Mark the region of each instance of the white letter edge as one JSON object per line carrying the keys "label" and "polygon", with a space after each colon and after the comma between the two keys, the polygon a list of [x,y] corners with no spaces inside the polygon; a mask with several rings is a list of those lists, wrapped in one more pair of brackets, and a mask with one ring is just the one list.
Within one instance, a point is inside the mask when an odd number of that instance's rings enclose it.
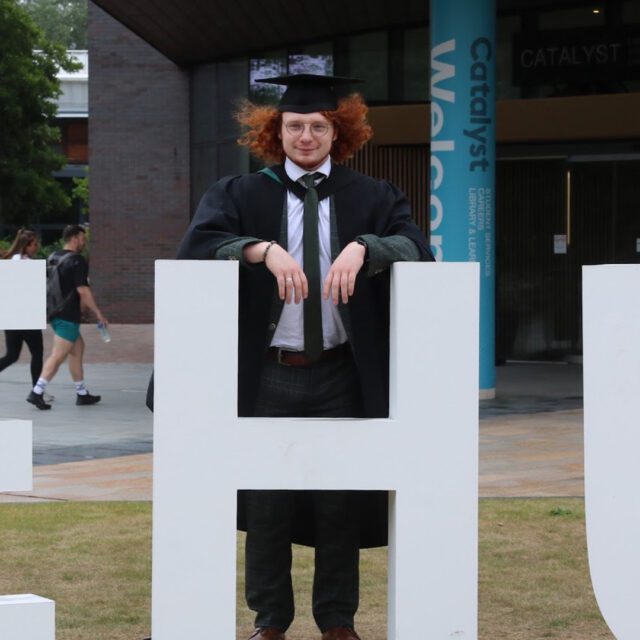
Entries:
{"label": "white letter edge", "polygon": [[32,421],[18,420],[0,420],[0,491],[32,491]]}
{"label": "white letter edge", "polygon": [[604,618],[617,640],[637,640],[640,636],[640,617],[637,610],[640,587],[640,280],[640,265],[583,266],[584,387],[585,502],[589,564],[595,595]]}
{"label": "white letter edge", "polygon": [[1,260],[0,265],[0,298],[3,302],[0,312],[0,329],[44,329],[46,325],[46,260]]}
{"label": "white letter edge", "polygon": [[388,639],[414,638],[416,632],[433,639],[477,639],[478,368],[478,264],[466,263],[396,263],[392,271],[390,417],[386,420],[237,418],[237,365],[238,263],[229,261],[157,261],[156,268],[153,565],[152,624],[153,640],[173,640],[180,637],[204,638],[211,634],[214,621],[218,637],[235,638],[236,496],[237,489],[339,489],[391,491],[390,514]]}
{"label": "white letter edge", "polygon": [[[0,308],[0,329],[43,329],[46,325],[46,280],[44,260],[0,260],[0,300],[9,301]],[[0,421],[0,491],[27,491],[32,489],[32,425],[30,421]],[[25,382],[25,398],[28,392],[28,378]]]}
{"label": "white letter edge", "polygon": [[0,596],[0,638],[8,640],[55,640],[55,605],[54,601],[31,594],[22,594],[20,595],[12,595]]}
{"label": "white letter edge", "polygon": [[[46,325],[46,280],[44,260],[0,260],[0,300],[11,302],[0,307],[0,329],[43,329]],[[30,594],[0,596],[0,638],[10,640],[55,640],[55,606],[54,601]],[[0,420],[0,491],[28,491],[32,489],[32,422],[22,420]]]}

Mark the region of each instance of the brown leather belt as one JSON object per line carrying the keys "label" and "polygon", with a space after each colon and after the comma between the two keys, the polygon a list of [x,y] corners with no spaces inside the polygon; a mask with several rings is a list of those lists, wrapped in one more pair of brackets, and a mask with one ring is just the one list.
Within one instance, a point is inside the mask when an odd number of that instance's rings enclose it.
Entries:
{"label": "brown leather belt", "polygon": [[284,366],[299,367],[308,367],[319,362],[337,360],[344,357],[349,351],[349,342],[340,345],[334,348],[323,351],[322,356],[317,360],[312,360],[302,352],[285,350],[277,347],[270,347],[267,351],[267,359],[276,361]]}

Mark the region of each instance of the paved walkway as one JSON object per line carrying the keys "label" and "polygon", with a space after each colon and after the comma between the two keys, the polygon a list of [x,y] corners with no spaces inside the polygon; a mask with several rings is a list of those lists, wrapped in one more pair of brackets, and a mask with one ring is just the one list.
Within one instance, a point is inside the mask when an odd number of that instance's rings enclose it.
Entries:
{"label": "paved walkway", "polygon": [[[149,325],[115,325],[111,327],[112,342],[103,345],[94,326],[86,325],[82,330],[87,344],[85,378],[91,392],[103,395],[103,401],[94,407],[77,407],[74,403],[75,393],[67,369],[61,369],[48,390],[56,397],[52,411],[39,411],[24,401],[29,390],[28,357],[25,353],[19,362],[0,374],[0,419],[32,419],[34,426],[34,490],[26,493],[0,494],[0,502],[55,500],[151,500],[152,454],[152,415],[144,406],[144,396],[153,358],[153,327]],[[543,496],[583,496],[582,409],[582,371],[579,365],[511,364],[498,368],[497,400],[482,402],[480,412],[480,495],[486,497]],[[49,349],[51,337],[48,329],[45,333],[45,354]]]}

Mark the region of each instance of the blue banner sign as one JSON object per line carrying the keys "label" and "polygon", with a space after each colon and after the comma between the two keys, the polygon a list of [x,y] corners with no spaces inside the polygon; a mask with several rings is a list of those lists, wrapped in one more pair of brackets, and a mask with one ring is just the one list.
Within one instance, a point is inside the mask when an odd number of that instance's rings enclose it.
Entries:
{"label": "blue banner sign", "polygon": [[480,301],[480,383],[481,397],[492,397],[495,392],[495,232],[494,209],[495,175],[495,0],[431,0],[431,164],[430,175],[431,245],[437,260],[479,262],[481,266]]}

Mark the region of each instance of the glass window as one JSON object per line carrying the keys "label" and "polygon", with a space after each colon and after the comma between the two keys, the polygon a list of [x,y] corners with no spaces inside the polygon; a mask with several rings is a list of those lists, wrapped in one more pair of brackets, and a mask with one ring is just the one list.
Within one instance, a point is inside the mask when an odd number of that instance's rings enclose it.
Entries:
{"label": "glass window", "polygon": [[83,121],[62,121],[62,144],[64,153],[69,163],[88,163],[88,133],[87,120]]}
{"label": "glass window", "polygon": [[260,83],[256,82],[257,79],[281,76],[287,74],[287,61],[286,52],[283,50],[266,53],[263,57],[257,58],[251,58],[249,68],[249,96],[251,101],[258,104],[268,104],[277,102],[285,90],[284,86]]}
{"label": "glass window", "polygon": [[496,99],[500,100],[520,98],[520,88],[513,85],[513,35],[521,30],[521,16],[510,15],[498,17],[496,27],[496,54],[495,58],[496,72]]}
{"label": "glass window", "polygon": [[429,28],[409,29],[405,30],[403,36],[403,56],[404,62],[402,71],[403,77],[403,99],[407,102],[426,102],[429,98],[430,76],[430,67]]}
{"label": "glass window", "polygon": [[333,75],[334,71],[333,56],[332,46],[330,42],[325,42],[305,46],[290,54],[288,60],[289,67],[288,74],[294,74],[307,73],[321,75]]}
{"label": "glass window", "polygon": [[362,35],[351,36],[348,41],[349,75],[365,82],[361,85],[356,88],[360,91],[368,102],[388,102],[388,45],[386,32],[376,32]]}
{"label": "glass window", "polygon": [[622,4],[622,19],[624,23],[636,24],[640,23],[640,3],[636,0],[625,0]]}

